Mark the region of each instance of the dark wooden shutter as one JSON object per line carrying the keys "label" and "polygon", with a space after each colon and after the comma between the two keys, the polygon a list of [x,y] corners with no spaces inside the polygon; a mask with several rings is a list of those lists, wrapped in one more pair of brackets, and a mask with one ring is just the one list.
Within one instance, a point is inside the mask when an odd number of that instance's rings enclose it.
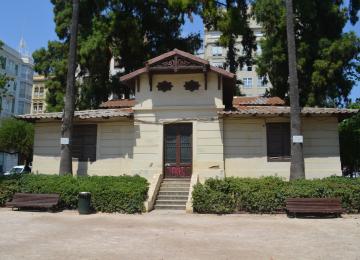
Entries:
{"label": "dark wooden shutter", "polygon": [[87,125],[76,125],[73,127],[72,140],[72,146],[71,144],[72,152],[72,158],[76,158],[80,161],[96,161],[96,154],[97,132],[97,124],[89,124]]}
{"label": "dark wooden shutter", "polygon": [[288,161],[290,158],[290,123],[266,123],[267,135],[267,155],[269,161]]}

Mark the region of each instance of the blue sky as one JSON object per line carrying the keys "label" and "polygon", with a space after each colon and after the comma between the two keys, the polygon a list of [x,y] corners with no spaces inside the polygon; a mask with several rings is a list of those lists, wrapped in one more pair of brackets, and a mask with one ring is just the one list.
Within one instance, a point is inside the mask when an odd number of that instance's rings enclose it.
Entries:
{"label": "blue sky", "polygon": [[[41,47],[46,47],[48,41],[57,39],[54,28],[52,5],[49,0],[1,0],[0,5],[0,39],[8,45],[18,50],[19,43],[22,36],[25,40],[30,53]],[[196,33],[200,32],[203,36],[203,27],[201,19],[195,15],[193,23],[187,22],[183,29],[183,34],[186,34],[194,32]],[[351,98],[354,99],[360,96],[360,82],[354,88],[351,94]],[[355,27],[348,24],[345,29],[345,31],[353,30],[360,36],[360,21]]]}

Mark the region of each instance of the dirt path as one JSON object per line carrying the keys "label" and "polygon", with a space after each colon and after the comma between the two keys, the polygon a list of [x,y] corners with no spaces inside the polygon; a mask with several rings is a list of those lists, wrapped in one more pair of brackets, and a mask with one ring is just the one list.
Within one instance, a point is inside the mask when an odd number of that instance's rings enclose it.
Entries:
{"label": "dirt path", "polygon": [[74,211],[66,211],[59,213],[19,212],[0,208],[0,259],[152,259],[308,259],[360,259],[360,216],[352,216],[346,215],[340,219],[289,219],[284,215],[234,215],[222,216],[187,214],[180,212],[159,211],[141,215],[99,214],[80,216]]}

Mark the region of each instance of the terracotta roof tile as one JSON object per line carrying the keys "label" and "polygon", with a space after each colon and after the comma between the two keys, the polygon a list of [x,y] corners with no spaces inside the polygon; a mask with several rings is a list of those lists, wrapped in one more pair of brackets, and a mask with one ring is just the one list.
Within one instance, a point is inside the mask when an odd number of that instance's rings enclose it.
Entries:
{"label": "terracotta roof tile", "polygon": [[146,72],[146,67],[145,67],[138,69],[134,71],[120,77],[120,81],[124,82],[129,80],[133,78]]}
{"label": "terracotta roof tile", "polygon": [[134,106],[136,102],[135,103],[135,99],[117,99],[115,100],[109,100],[105,102],[104,102],[99,106],[102,108],[129,108]]}
{"label": "terracotta roof tile", "polygon": [[233,99],[233,106],[248,105],[266,105],[270,106],[279,105],[284,105],[285,103],[285,101],[278,97],[263,97],[259,96],[255,97],[243,97],[235,96]]}
{"label": "terracotta roof tile", "polygon": [[[290,115],[290,107],[286,106],[255,106],[251,105],[249,106],[237,106],[235,110],[227,111],[223,111],[219,112],[219,114],[232,116],[230,115]],[[325,108],[303,107],[301,113],[304,115],[344,115],[355,114],[360,111],[357,109],[351,109],[329,108]]]}
{"label": "terracotta roof tile", "polygon": [[[121,109],[107,109],[87,110],[75,111],[74,117],[78,119],[104,118],[111,117],[111,118],[118,117],[130,117],[134,114],[133,113],[132,109],[128,108],[125,108]],[[47,119],[62,119],[62,112],[55,112],[51,113],[31,114],[18,115],[16,118],[26,120]]]}

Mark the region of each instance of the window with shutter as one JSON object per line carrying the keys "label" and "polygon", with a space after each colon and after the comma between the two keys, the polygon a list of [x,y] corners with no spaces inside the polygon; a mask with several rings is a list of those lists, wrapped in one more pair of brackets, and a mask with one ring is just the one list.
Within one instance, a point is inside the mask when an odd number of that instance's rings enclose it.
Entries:
{"label": "window with shutter", "polygon": [[266,123],[267,135],[267,153],[268,161],[290,161],[290,123]]}
{"label": "window with shutter", "polygon": [[71,147],[72,151],[72,158],[76,158],[80,161],[92,161],[90,162],[96,161],[96,154],[97,132],[97,124],[88,124],[86,125],[75,125],[73,128]]}

